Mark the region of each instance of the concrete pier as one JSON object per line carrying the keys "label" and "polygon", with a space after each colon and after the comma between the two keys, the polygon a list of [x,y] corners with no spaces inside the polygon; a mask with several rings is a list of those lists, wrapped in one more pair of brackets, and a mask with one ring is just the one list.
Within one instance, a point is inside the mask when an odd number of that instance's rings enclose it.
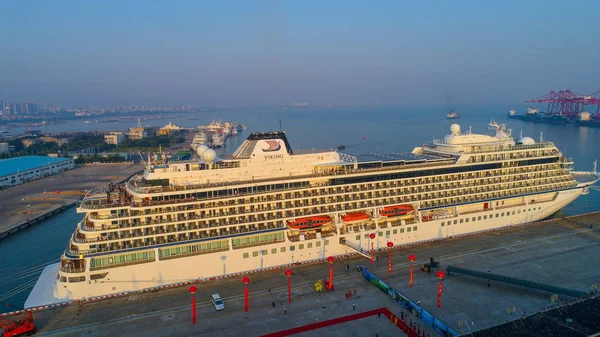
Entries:
{"label": "concrete pier", "polygon": [[[419,267],[433,257],[440,262],[440,270],[451,264],[568,288],[588,293],[594,283],[600,281],[600,217],[597,213],[534,223],[530,225],[427,244],[399,248],[393,252],[393,273],[387,273],[387,252],[379,255],[379,262],[371,265],[369,260],[362,257],[336,261],[334,271],[335,290],[316,293],[313,286],[317,280],[327,278],[329,269],[327,264],[308,265],[294,268],[292,277],[293,303],[287,303],[287,280],[282,270],[250,274],[250,310],[246,314],[243,310],[243,285],[240,277],[199,283],[196,295],[198,302],[198,324],[191,325],[190,295],[186,286],[149,293],[137,294],[96,302],[85,302],[43,311],[36,311],[34,316],[42,336],[258,336],[364,311],[385,307],[398,316],[404,315],[431,336],[438,336],[435,332],[421,323],[417,317],[407,312],[376,287],[364,280],[354,267],[359,263],[366,265],[387,283],[421,305],[427,310],[457,331],[467,322],[471,330],[476,331],[511,321],[506,309],[515,307],[521,317],[532,315],[553,305],[550,294],[509,284],[489,283],[484,280],[451,275],[445,278],[441,309],[436,307],[438,278],[432,273],[422,272]],[[342,335],[347,336],[392,336],[401,335],[393,325],[375,315],[354,322],[301,333],[300,336]],[[408,286],[408,254],[417,255],[413,288]],[[224,300],[225,310],[217,313],[209,300],[212,293],[219,293]],[[349,290],[356,290],[356,295],[346,299],[344,294]]]}

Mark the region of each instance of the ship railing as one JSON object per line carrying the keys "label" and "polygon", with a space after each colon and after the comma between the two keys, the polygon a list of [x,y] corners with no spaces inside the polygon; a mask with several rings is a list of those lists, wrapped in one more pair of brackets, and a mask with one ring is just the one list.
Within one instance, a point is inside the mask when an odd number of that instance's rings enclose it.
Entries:
{"label": "ship railing", "polygon": [[434,143],[427,143],[422,147],[427,148],[441,152],[452,154],[456,154],[459,152],[463,152],[473,154],[493,152],[515,151],[520,150],[535,149],[550,148],[554,148],[555,146],[553,142],[543,142],[530,145],[522,145],[524,144],[510,146],[500,145],[493,145],[489,146],[481,145],[459,144],[449,144],[451,145],[460,146],[464,149],[465,148],[473,147],[473,150],[465,151],[462,150],[458,151],[449,149],[445,149],[442,147],[438,147],[435,143],[442,144],[446,144],[445,142],[437,139]]}
{"label": "ship railing", "polygon": [[[174,225],[191,221],[202,220],[210,221],[220,217],[229,216],[233,217],[238,216],[251,216],[252,212],[244,213],[226,212],[224,213],[220,213],[213,216],[205,217],[198,216],[194,217],[189,217],[166,219],[159,222],[156,218],[150,222],[137,222],[132,224],[112,225],[108,225],[100,229],[93,228],[94,231],[109,229],[118,229],[120,228],[127,229],[144,226],[170,224]],[[275,217],[259,218],[255,218],[247,220],[230,218],[227,222],[214,223],[210,223],[203,226],[198,225],[203,228],[243,224],[261,221],[267,221],[271,220],[276,221],[282,218],[279,216],[273,216]],[[487,187],[475,192],[468,192],[446,193],[441,197],[451,197],[477,193],[484,193],[490,190],[489,186]],[[294,216],[303,216],[310,215],[310,212],[296,212]],[[551,183],[555,183],[567,181],[567,175],[564,179],[553,179]],[[463,189],[475,186],[476,185],[462,185],[454,187]],[[322,212],[329,212],[334,211],[334,208],[328,208]],[[300,205],[299,207],[309,208],[313,206],[307,205]],[[272,211],[289,210],[284,208],[279,208]],[[355,199],[345,201],[354,201],[363,200],[359,198],[353,198]],[[536,185],[524,185],[519,187],[534,186]],[[449,191],[447,190],[440,190],[438,192]],[[258,210],[253,213],[263,212]],[[135,216],[143,217],[144,214]],[[95,218],[91,214],[90,218]],[[90,227],[86,226],[87,231]],[[540,178],[531,178],[535,180]],[[405,201],[409,201],[408,197]]]}
{"label": "ship railing", "polygon": [[70,267],[61,265],[58,269],[62,272],[69,273],[81,273],[85,272],[85,267],[79,268]]}

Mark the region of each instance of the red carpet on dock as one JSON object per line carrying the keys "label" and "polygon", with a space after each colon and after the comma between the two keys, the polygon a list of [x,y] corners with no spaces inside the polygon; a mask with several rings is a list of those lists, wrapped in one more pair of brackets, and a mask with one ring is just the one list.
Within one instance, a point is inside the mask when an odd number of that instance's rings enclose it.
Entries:
{"label": "red carpet on dock", "polygon": [[261,337],[283,337],[318,329],[343,323],[368,317],[376,315],[380,313],[387,318],[400,329],[410,336],[419,336],[416,332],[402,321],[390,311],[386,307],[372,310],[350,315],[310,324],[264,335]]}

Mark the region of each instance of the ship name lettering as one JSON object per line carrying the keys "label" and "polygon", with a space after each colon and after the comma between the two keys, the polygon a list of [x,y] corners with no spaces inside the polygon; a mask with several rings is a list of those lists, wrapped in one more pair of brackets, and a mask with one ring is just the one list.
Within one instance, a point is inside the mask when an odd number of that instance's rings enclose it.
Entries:
{"label": "ship name lettering", "polygon": [[279,159],[283,159],[283,154],[278,154],[280,155],[266,155],[264,156],[265,160]]}

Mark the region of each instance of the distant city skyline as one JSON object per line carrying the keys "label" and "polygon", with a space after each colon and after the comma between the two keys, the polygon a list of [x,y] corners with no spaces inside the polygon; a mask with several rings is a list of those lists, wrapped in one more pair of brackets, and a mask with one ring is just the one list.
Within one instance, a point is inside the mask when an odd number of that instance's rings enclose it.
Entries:
{"label": "distant city skyline", "polygon": [[67,0],[58,2],[43,1],[31,3],[11,0],[0,3],[2,40],[0,47],[0,99],[17,102],[49,102],[54,106],[96,106],[141,104],[149,106],[194,105],[201,107],[228,106],[275,106],[307,103],[319,105],[447,105],[519,103],[542,95],[551,90],[570,89],[585,95],[600,90],[596,75],[600,70],[597,58],[600,52],[596,23],[600,3],[589,1],[497,1],[425,2],[411,3],[384,1],[372,4],[356,1],[333,2],[311,1],[217,2],[179,1],[175,2],[106,0],[100,3]]}

